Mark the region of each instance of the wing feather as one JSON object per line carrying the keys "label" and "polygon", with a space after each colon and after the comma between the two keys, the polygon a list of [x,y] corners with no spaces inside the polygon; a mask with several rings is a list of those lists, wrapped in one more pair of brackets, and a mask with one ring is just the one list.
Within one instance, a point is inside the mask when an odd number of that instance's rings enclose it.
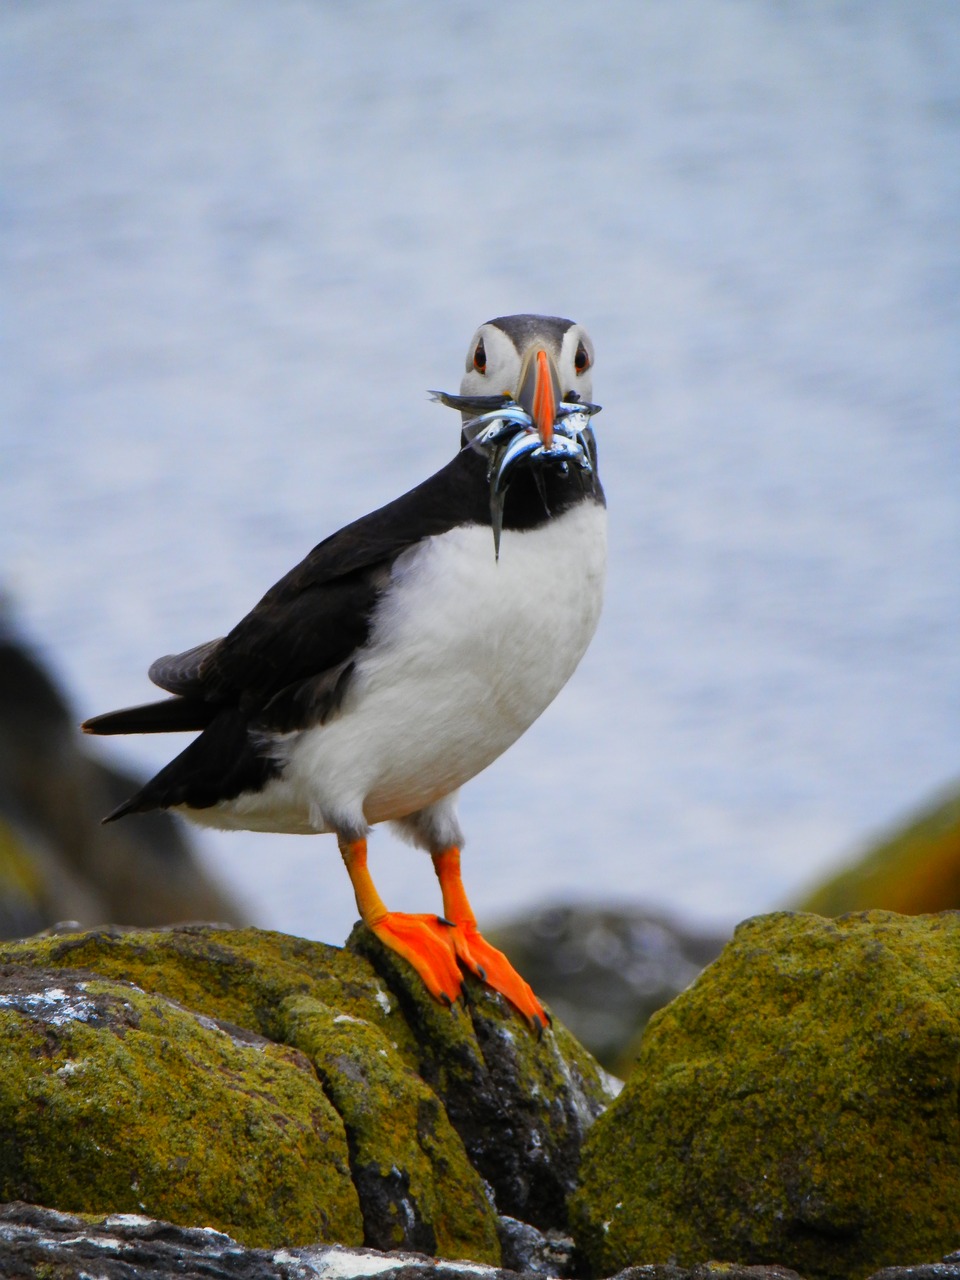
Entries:
{"label": "wing feather", "polygon": [[148,671],[149,678],[154,684],[170,693],[183,696],[202,695],[204,690],[202,671],[203,665],[223,642],[222,637],[195,646],[181,653],[162,657],[153,662]]}

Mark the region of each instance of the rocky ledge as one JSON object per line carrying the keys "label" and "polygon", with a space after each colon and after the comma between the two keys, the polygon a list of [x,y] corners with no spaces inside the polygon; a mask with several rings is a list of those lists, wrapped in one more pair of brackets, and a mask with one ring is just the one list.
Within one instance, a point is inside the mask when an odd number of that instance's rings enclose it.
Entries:
{"label": "rocky ledge", "polygon": [[717,961],[651,1022],[622,1093],[559,1023],[537,1039],[501,999],[468,979],[464,1002],[450,1011],[433,1003],[407,965],[358,927],[343,950],[276,934],[198,926],[142,931],[111,928],[33,938],[0,946],[0,1203],[0,1277],[138,1279],[168,1276],[345,1280],[388,1272],[408,1277],[615,1276],[628,1280],[960,1280],[960,1095],[960,913],[911,918],[871,911],[838,919],[782,913],[745,922]]}
{"label": "rocky ledge", "polygon": [[[439,1261],[423,1255],[330,1245],[262,1250],[245,1248],[226,1235],[211,1229],[190,1229],[136,1215],[112,1215],[93,1220],[24,1204],[0,1205],[0,1266],[5,1280],[126,1280],[200,1280],[364,1280],[375,1275],[394,1280],[538,1280],[544,1272],[517,1272],[469,1262]],[[744,1265],[710,1262],[687,1268],[671,1264],[632,1267],[618,1274],[617,1280],[802,1280],[795,1271],[776,1265]],[[941,1262],[921,1266],[885,1268],[869,1280],[960,1280],[960,1254]]]}
{"label": "rocky ledge", "polygon": [[225,1232],[252,1248],[324,1243],[406,1250],[500,1265],[503,1246],[519,1240],[500,1215],[543,1231],[563,1230],[585,1134],[612,1094],[608,1077],[559,1024],[537,1038],[503,999],[468,978],[464,1001],[447,1010],[431,1000],[410,968],[360,926],[343,949],[272,933],[186,926],[144,931],[105,928],[0,944],[0,1200],[25,1201],[71,1212],[137,1214]]}
{"label": "rocky ledge", "polygon": [[572,1201],[573,1233],[594,1275],[608,1275],[637,1261],[673,1257],[688,1265],[707,1256],[757,1263],[776,1259],[815,1280],[862,1280],[887,1264],[942,1257],[960,1242],[960,912],[913,917],[875,911],[829,919],[809,914],[778,913],[744,922],[721,955],[688,990],[651,1019],[627,1086],[594,1128],[585,1145],[578,1189]]}

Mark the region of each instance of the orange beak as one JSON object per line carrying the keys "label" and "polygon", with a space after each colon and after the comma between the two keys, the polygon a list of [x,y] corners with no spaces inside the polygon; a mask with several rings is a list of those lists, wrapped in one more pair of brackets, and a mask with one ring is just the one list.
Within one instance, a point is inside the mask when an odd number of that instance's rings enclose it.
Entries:
{"label": "orange beak", "polygon": [[542,347],[532,347],[525,354],[521,368],[520,382],[516,397],[517,401],[532,418],[544,446],[550,448],[558,406],[561,398],[559,378],[553,362]]}

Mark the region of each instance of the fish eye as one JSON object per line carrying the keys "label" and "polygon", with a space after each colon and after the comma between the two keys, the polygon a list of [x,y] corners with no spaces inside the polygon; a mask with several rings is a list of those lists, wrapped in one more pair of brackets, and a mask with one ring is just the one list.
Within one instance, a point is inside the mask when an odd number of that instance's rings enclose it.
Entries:
{"label": "fish eye", "polygon": [[473,366],[475,370],[484,375],[486,368],[486,356],[484,344],[482,338],[478,342],[473,357]]}
{"label": "fish eye", "polygon": [[590,359],[588,353],[582,340],[578,343],[574,363],[577,374],[582,374],[590,365]]}

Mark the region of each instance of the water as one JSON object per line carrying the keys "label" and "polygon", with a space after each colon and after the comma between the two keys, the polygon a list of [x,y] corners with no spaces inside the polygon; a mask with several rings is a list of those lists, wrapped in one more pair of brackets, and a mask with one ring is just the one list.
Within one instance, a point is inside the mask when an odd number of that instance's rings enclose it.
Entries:
{"label": "water", "polygon": [[[0,11],[0,265],[4,314],[0,486],[0,576],[84,715],[149,698],[148,661],[223,632],[319,538],[434,471],[453,451],[457,426],[424,389],[457,388],[466,341],[480,320],[518,309],[573,315],[596,339],[601,467],[610,502],[612,565],[602,629],[573,683],[527,737],[463,793],[467,884],[484,919],[554,895],[642,899],[721,923],[784,902],[868,834],[956,775],[960,740],[960,463],[960,236],[960,14],[953,3],[768,4],[767,0],[472,6],[458,0],[252,3],[47,0]],[[204,856],[243,893],[260,923],[340,941],[356,914],[332,839],[203,835]],[[427,859],[377,832],[371,862],[390,905],[422,911],[437,904]],[[171,745],[145,740],[103,744],[104,754],[156,768]]]}

